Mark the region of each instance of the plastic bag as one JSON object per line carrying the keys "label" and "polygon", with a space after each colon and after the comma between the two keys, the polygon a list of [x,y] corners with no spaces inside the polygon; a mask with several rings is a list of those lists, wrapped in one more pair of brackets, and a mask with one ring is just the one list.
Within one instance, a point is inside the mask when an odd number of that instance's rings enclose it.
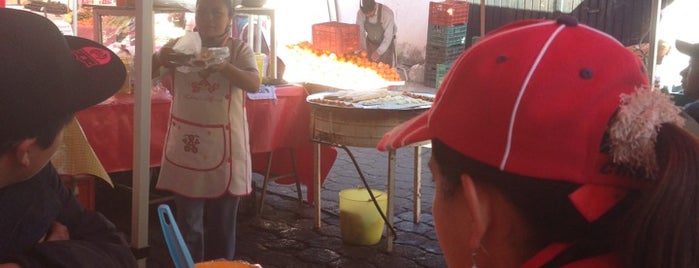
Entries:
{"label": "plastic bag", "polygon": [[186,32],[184,36],[180,37],[173,47],[172,47],[175,52],[180,53],[187,55],[195,55],[201,53],[202,45],[201,37],[198,32]]}
{"label": "plastic bag", "polygon": [[201,38],[198,32],[188,32],[179,39],[172,47],[175,52],[188,56],[190,57],[182,57],[187,60],[181,63],[185,65],[177,67],[178,71],[186,73],[194,71],[199,71],[207,68],[211,66],[223,63],[230,55],[229,47],[214,47],[203,49]]}

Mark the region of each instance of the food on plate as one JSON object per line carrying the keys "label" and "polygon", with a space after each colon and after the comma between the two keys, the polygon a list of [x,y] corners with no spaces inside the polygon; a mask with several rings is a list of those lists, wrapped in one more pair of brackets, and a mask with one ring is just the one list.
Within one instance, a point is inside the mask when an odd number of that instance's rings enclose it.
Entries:
{"label": "food on plate", "polygon": [[389,104],[394,106],[409,105],[417,104],[418,105],[426,105],[431,103],[425,100],[404,95],[390,95],[385,97],[370,99],[358,103],[364,106],[387,105]]}
{"label": "food on plate", "polygon": [[328,105],[342,107],[355,107],[350,103],[349,103],[342,101],[329,99],[319,98],[309,99],[310,102]]}
{"label": "food on plate", "polygon": [[424,100],[429,102],[433,102],[434,100],[434,96],[425,95],[421,94],[418,94],[410,92],[404,91],[403,94],[404,95],[408,97]]}
{"label": "food on plate", "polygon": [[191,65],[195,67],[201,67],[206,68],[211,65],[218,64],[222,62],[231,55],[229,53],[228,47],[214,47],[210,48],[202,49],[201,53],[195,55],[191,61]]}
{"label": "food on plate", "polygon": [[173,53],[171,57],[173,63],[179,64],[181,65],[188,64],[190,61],[194,56],[194,55],[185,54],[181,53]]}
{"label": "food on plate", "polygon": [[381,90],[375,91],[340,91],[312,96],[307,100],[310,102],[324,105],[351,108],[395,109],[406,109],[420,107],[430,106],[434,98],[429,94],[421,94],[408,92]]}
{"label": "food on plate", "polygon": [[360,91],[353,91],[343,90],[329,94],[323,97],[332,100],[338,100],[352,102],[357,102],[376,98],[380,98],[388,95],[389,94],[387,90],[382,90]]}

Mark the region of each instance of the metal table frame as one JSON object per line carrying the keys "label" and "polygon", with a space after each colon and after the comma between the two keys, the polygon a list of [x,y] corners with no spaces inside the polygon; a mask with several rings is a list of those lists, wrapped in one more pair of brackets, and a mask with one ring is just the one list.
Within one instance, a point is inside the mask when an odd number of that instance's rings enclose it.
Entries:
{"label": "metal table frame", "polygon": [[[420,201],[421,193],[421,157],[422,147],[430,142],[412,144],[414,149],[413,200],[413,221],[419,224],[421,209]],[[321,155],[321,145],[323,141],[314,140],[313,158],[314,164],[314,183],[313,187],[314,193],[315,219],[315,228],[320,228],[322,224],[321,217],[321,177],[320,179],[321,169],[320,163]],[[396,165],[396,150],[388,150],[387,198],[386,225],[392,228],[393,224]],[[387,251],[389,252],[393,251],[393,246],[395,238],[392,232],[386,231]]]}
{"label": "metal table frame", "polygon": [[[260,16],[268,16],[270,19],[270,48],[269,63],[272,67],[271,71],[272,73],[271,77],[277,79],[277,51],[275,10],[271,8],[254,8],[238,7],[235,11],[235,15],[244,15],[248,16],[248,29],[254,29],[253,24],[254,19]],[[248,30],[248,40],[259,40],[256,42],[251,42],[251,44],[257,43],[253,49],[256,53],[261,51],[261,31],[254,31]],[[258,23],[259,25],[259,18]]]}

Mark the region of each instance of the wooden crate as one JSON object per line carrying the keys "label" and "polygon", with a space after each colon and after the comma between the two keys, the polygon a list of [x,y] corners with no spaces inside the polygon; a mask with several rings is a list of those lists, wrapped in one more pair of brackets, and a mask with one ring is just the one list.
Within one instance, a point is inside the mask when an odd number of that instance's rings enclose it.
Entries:
{"label": "wooden crate", "polygon": [[428,21],[430,24],[441,25],[453,25],[466,24],[468,19],[468,12],[469,6],[468,2],[464,1],[452,0],[448,0],[443,2],[430,2],[429,7],[429,14]]}
{"label": "wooden crate", "polygon": [[312,25],[312,41],[314,49],[323,50],[331,52],[339,55],[356,51],[360,49],[360,41],[359,26],[355,24],[342,23],[338,22],[326,22]]}

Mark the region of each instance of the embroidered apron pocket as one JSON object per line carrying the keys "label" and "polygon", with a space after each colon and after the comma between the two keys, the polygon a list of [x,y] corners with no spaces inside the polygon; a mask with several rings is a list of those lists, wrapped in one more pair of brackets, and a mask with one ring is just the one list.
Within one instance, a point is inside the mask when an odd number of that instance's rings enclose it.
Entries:
{"label": "embroidered apron pocket", "polygon": [[221,165],[225,159],[226,153],[225,149],[228,145],[224,125],[203,125],[195,124],[172,117],[170,124],[165,152],[165,157],[167,161],[175,165],[183,168],[202,171],[215,169]]}

